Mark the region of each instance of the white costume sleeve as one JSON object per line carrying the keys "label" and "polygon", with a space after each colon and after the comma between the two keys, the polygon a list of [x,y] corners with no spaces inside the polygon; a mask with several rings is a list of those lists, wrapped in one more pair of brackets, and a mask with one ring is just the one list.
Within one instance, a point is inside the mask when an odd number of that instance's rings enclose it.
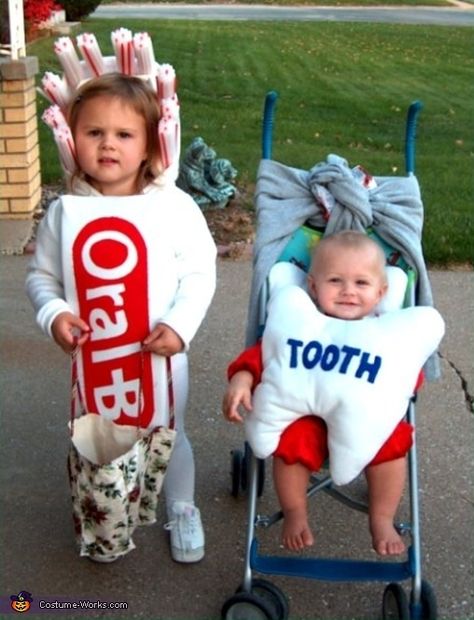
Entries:
{"label": "white costume sleeve", "polygon": [[216,247],[202,212],[192,198],[180,190],[174,188],[173,192],[175,203],[169,208],[174,209],[175,223],[171,233],[175,235],[175,242],[177,266],[178,288],[172,306],[160,320],[174,329],[182,339],[187,351],[190,342],[196,333],[205,315],[214,294],[216,283]]}
{"label": "white costume sleeve", "polygon": [[51,336],[51,326],[54,320],[61,312],[72,310],[65,300],[64,295],[60,240],[61,234],[61,216],[62,206],[59,199],[51,204],[38,227],[36,241],[36,252],[30,261],[27,269],[26,286],[26,291],[36,313],[36,319],[39,326],[47,335]]}

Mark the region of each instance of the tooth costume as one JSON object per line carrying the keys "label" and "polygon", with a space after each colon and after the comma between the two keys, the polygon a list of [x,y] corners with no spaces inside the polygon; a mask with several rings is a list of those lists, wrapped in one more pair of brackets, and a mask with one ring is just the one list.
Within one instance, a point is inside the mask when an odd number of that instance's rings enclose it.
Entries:
{"label": "tooth costume", "polygon": [[438,312],[430,307],[409,308],[355,321],[346,321],[325,316],[319,312],[306,292],[296,286],[288,286],[276,293],[269,302],[267,322],[262,341],[263,372],[261,383],[255,388],[252,411],[245,419],[246,436],[256,456],[264,459],[276,450],[282,431],[297,419],[312,414],[320,416],[327,424],[331,474],[335,484],[342,485],[354,479],[373,458],[405,414],[420,368],[437,347],[444,332],[444,323]]}
{"label": "tooth costume", "polygon": [[[382,314],[352,321],[329,317],[319,312],[311,298],[303,288],[306,277],[299,269],[286,263],[277,263],[270,274],[271,293],[267,308],[267,318],[261,343],[245,351],[228,368],[228,378],[240,370],[248,370],[254,378],[254,392],[251,413],[245,417],[246,437],[257,458],[266,458],[272,454],[283,457],[287,463],[293,463],[290,445],[303,454],[301,461],[306,465],[317,463],[316,470],[321,465],[320,456],[329,451],[330,471],[335,484],[345,484],[351,481],[369,464],[403,456],[411,442],[409,425],[402,422],[420,370],[426,360],[436,349],[444,333],[444,323],[439,313],[431,307],[400,308],[406,285],[406,276],[399,268],[387,267],[388,291],[376,310]],[[298,432],[317,435],[317,442],[298,440]],[[325,425],[312,424],[308,416],[321,418],[327,428],[327,445]],[[319,451],[316,460],[307,453],[311,444]]]}

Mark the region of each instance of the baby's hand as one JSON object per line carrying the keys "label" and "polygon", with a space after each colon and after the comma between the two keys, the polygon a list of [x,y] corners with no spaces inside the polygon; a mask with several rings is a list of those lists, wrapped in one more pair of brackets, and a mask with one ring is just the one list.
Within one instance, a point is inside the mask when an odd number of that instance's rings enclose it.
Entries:
{"label": "baby's hand", "polygon": [[61,312],[54,320],[51,327],[51,332],[56,343],[67,353],[71,353],[76,346],[80,346],[85,343],[89,336],[90,329],[86,322],[79,317],[70,312]]}
{"label": "baby's hand", "polygon": [[226,419],[231,422],[243,422],[243,418],[238,410],[241,404],[248,413],[252,410],[251,400],[252,398],[252,391],[253,377],[250,372],[244,370],[236,373],[231,379],[228,387],[223,399],[222,407],[223,413]]}
{"label": "baby's hand", "polygon": [[171,356],[183,350],[184,346],[184,343],[180,337],[172,328],[165,324],[159,323],[143,341],[143,350],[145,351],[154,353],[161,356]]}

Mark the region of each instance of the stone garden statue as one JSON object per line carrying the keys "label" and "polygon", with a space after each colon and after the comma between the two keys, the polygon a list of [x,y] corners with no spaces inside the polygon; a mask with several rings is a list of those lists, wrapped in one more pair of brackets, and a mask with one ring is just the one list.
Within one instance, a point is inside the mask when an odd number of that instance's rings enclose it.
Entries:
{"label": "stone garden statue", "polygon": [[236,193],[236,188],[232,183],[237,175],[237,171],[228,159],[218,158],[215,151],[207,145],[201,137],[196,137],[187,148],[180,166],[179,175],[177,181],[178,186],[193,197],[193,198],[203,211],[206,207],[224,208]]}

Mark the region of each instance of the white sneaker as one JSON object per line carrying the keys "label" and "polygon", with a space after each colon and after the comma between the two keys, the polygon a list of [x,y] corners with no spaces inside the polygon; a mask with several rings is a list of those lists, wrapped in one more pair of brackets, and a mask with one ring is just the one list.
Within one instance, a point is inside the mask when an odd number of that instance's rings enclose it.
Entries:
{"label": "white sneaker", "polygon": [[87,556],[89,560],[99,563],[111,563],[116,561],[121,556],[115,555],[91,555]]}
{"label": "white sneaker", "polygon": [[184,502],[174,502],[169,513],[170,521],[164,525],[165,529],[170,531],[170,538],[171,554],[174,561],[185,563],[191,563],[200,561],[204,556],[204,534],[199,509],[192,504]]}

